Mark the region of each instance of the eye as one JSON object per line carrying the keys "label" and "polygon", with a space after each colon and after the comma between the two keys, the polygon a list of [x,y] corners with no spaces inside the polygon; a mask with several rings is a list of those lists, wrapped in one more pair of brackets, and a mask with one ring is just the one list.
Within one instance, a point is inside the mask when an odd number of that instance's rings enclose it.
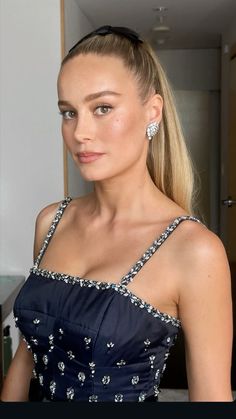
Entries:
{"label": "eye", "polygon": [[94,113],[98,115],[104,115],[108,113],[109,113],[112,108],[111,106],[107,105],[101,105],[97,106]]}
{"label": "eye", "polygon": [[66,110],[64,111],[60,111],[59,114],[64,118],[62,119],[69,120],[74,119],[76,114],[75,113],[75,112],[70,110]]}

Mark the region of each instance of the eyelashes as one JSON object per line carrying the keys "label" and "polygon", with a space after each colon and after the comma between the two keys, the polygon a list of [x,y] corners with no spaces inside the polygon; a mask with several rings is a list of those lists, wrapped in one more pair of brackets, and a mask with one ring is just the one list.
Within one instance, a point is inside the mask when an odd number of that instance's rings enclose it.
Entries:
{"label": "eyelashes", "polygon": [[110,105],[100,105],[95,108],[95,112],[94,113],[98,115],[104,115],[110,112],[112,108]]}
{"label": "eyelashes", "polygon": [[[110,105],[104,104],[100,104],[95,107],[93,111],[94,114],[99,116],[103,116],[109,113],[114,108]],[[62,110],[64,111],[59,111],[59,113],[65,121],[66,120],[72,120],[76,118],[77,117],[77,113],[75,111],[69,110]]]}
{"label": "eyelashes", "polygon": [[75,112],[67,110],[63,111],[60,111],[59,114],[64,118],[62,119],[69,120],[74,119],[75,117]]}

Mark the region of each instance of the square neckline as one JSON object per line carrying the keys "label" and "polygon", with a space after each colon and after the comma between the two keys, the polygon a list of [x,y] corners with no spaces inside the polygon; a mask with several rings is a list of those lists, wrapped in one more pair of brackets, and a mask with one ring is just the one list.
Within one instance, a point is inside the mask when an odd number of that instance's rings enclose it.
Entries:
{"label": "square neckline", "polygon": [[70,281],[73,283],[85,284],[89,287],[93,286],[99,289],[114,289],[124,295],[124,290],[132,302],[132,298],[137,301],[137,303],[141,308],[146,307],[147,311],[162,319],[166,319],[176,326],[181,328],[181,322],[178,318],[160,310],[136,295],[127,286],[134,278],[143,266],[165,241],[180,223],[185,220],[190,220],[202,223],[199,219],[190,215],[184,215],[176,217],[152,243],[135,263],[131,267],[127,274],[124,275],[119,282],[95,280],[79,276],[71,275],[67,273],[48,270],[47,268],[39,268],[40,262],[52,236],[61,218],[66,207],[72,199],[69,195],[61,203],[58,208],[38,255],[35,260],[33,266],[29,271],[33,273],[54,279],[64,279],[65,283]]}
{"label": "square neckline", "polygon": [[73,199],[68,195],[61,203],[58,208],[37,257],[35,259],[32,269],[36,269],[39,271],[45,271],[50,272],[55,275],[66,275],[77,280],[82,280],[88,282],[99,283],[113,285],[127,285],[131,282],[141,269],[144,265],[165,241],[169,236],[177,227],[182,221],[186,220],[190,220],[200,222],[199,218],[189,215],[184,215],[176,217],[175,219],[171,221],[160,235],[152,241],[150,245],[134,264],[130,268],[128,272],[117,282],[111,281],[105,281],[98,279],[89,279],[89,278],[77,275],[72,275],[68,273],[64,272],[52,271],[47,268],[41,268],[40,263],[43,256],[58,224],[63,215],[64,211],[68,205]]}

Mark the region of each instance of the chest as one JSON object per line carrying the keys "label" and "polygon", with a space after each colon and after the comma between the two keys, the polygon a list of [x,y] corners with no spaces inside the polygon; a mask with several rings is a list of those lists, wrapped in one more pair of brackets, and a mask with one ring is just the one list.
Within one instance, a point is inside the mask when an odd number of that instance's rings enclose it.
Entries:
{"label": "chest", "polygon": [[124,359],[126,363],[134,363],[140,359],[147,362],[151,353],[161,346],[164,351],[168,349],[168,344],[172,340],[169,336],[175,335],[179,325],[178,321],[155,309],[121,286],[113,286],[113,284],[98,283],[96,284],[91,281],[84,281],[76,282],[64,276],[54,278],[50,275],[37,275],[32,272],[16,299],[13,312],[18,319],[18,324],[24,336],[28,337],[29,344],[38,352],[44,353],[57,348],[66,353],[70,352],[86,364],[90,358],[102,365],[115,365],[120,359]]}
{"label": "chest", "polygon": [[102,283],[95,284],[89,281],[81,282],[74,282],[67,277],[47,275],[43,272],[40,276],[32,272],[15,301],[14,314],[17,319],[17,324],[33,354],[36,374],[47,396],[52,399],[62,400],[69,397],[68,390],[75,400],[89,400],[94,394],[101,400],[115,400],[118,390],[126,400],[138,400],[144,391],[145,395],[153,393],[153,388],[158,388],[161,373],[164,369],[166,359],[177,335],[178,327],[176,320],[152,308],[125,290]]}

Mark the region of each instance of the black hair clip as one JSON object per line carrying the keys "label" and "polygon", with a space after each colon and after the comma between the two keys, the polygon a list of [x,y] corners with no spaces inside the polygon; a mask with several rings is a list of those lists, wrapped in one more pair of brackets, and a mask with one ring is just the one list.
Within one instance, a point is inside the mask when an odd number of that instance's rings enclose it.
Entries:
{"label": "black hair clip", "polygon": [[69,51],[69,53],[73,50],[81,43],[85,40],[94,36],[99,35],[104,36],[108,34],[114,34],[118,35],[123,36],[135,43],[141,43],[143,42],[140,38],[138,33],[129,28],[123,27],[117,27],[106,25],[102,26],[88,34],[78,41]]}

